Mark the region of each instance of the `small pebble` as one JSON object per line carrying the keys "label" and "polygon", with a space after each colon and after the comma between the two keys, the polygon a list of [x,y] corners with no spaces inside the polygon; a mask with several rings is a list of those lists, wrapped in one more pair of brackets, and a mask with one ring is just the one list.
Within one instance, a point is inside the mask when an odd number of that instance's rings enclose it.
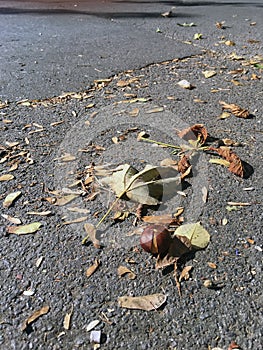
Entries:
{"label": "small pebble", "polygon": [[93,330],[95,331],[91,331],[90,336],[90,341],[91,343],[95,343],[100,344],[101,338],[101,331],[99,331]]}

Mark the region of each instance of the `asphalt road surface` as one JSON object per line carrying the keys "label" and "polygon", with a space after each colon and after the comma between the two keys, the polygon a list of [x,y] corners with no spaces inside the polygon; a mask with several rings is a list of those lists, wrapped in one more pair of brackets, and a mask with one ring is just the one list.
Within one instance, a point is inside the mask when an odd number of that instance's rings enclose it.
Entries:
{"label": "asphalt road surface", "polygon": [[[0,1],[0,192],[1,276],[0,349],[84,349],[142,349],[201,350],[262,349],[262,109],[263,55],[262,51],[263,1],[165,1]],[[177,207],[184,207],[184,224],[200,222],[210,235],[210,242],[207,248],[185,257],[178,266],[178,275],[185,266],[192,266],[189,278],[181,281],[181,297],[178,292],[172,269],[155,270],[155,258],[141,249],[134,225],[136,207],[131,202],[119,201],[117,208],[104,220],[97,235],[103,248],[97,249],[89,242],[80,244],[85,236],[84,223],[96,224],[114,200],[114,194],[100,182],[100,178],[90,182],[86,178],[91,165],[121,164],[128,163],[141,170],[145,164],[157,165],[166,158],[178,159],[171,149],[136,140],[138,133],[144,130],[152,140],[181,146],[177,131],[195,124],[204,124],[210,135],[207,145],[212,146],[233,143],[232,149],[246,164],[246,177],[235,176],[225,166],[210,163],[212,158],[219,158],[214,152],[199,152],[191,160],[193,176],[184,181],[177,194],[166,200],[156,209],[148,208],[147,215],[175,213]],[[120,296],[141,296],[160,293],[166,296],[166,303],[156,310],[146,311],[122,308],[118,302]],[[218,118],[222,112],[220,102],[233,103],[250,112],[249,118],[236,117],[234,112],[223,119]],[[19,235],[11,232],[17,227],[35,222],[42,224],[36,232]],[[125,266],[135,274],[135,279],[117,276],[119,266]],[[113,222],[113,213],[126,211],[131,213],[124,221]],[[66,206],[60,202],[70,191],[76,198]],[[6,204],[7,194],[19,192],[16,200],[10,205]],[[88,268],[98,261],[100,266],[91,276],[87,275]],[[97,343],[92,342],[93,330],[102,333]],[[178,85],[184,79],[192,85],[188,90]],[[169,17],[160,15],[170,11]]]}

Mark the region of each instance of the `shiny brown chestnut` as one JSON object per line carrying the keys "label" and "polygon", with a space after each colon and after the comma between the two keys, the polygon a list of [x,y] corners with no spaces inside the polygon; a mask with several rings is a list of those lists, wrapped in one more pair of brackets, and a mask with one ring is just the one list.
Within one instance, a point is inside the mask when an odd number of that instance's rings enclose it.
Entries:
{"label": "shiny brown chestnut", "polygon": [[141,246],[145,251],[150,253],[154,255],[160,254],[164,254],[167,252],[172,241],[172,239],[171,235],[166,226],[160,225],[148,225],[143,231],[140,238],[140,242]]}

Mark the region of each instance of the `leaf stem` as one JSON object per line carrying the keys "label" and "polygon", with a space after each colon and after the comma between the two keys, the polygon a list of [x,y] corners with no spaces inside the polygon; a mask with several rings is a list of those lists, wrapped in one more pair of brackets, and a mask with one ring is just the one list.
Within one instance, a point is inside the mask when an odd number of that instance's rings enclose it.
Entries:
{"label": "leaf stem", "polygon": [[155,143],[156,144],[164,147],[168,147],[177,149],[181,149],[181,147],[180,146],[172,145],[174,144],[169,144],[154,140],[142,137],[140,137],[140,140],[146,141],[151,143]]}

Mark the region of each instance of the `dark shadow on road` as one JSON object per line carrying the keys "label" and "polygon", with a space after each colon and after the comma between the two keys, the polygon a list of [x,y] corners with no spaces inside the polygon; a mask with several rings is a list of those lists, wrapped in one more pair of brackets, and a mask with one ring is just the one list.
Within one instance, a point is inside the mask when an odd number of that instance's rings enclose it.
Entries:
{"label": "dark shadow on road", "polygon": [[[248,7],[246,6],[253,7],[263,7],[263,4],[261,4],[257,2],[235,2],[231,1],[229,2],[207,1],[178,1],[164,0],[160,0],[158,1],[154,1],[155,4],[156,3],[161,4],[169,6],[195,7],[200,6],[233,6]],[[141,4],[152,4],[153,2],[153,1],[129,0],[121,0],[119,1],[113,1],[114,3],[118,3]]]}
{"label": "dark shadow on road", "polygon": [[[102,12],[84,11],[80,11],[61,9],[32,9],[10,8],[0,8],[0,15],[14,15],[21,14],[44,15],[85,15],[98,17],[107,19],[118,18],[156,18],[161,17],[160,12]],[[172,17],[195,17],[198,15],[193,15],[182,13],[176,13]]]}

